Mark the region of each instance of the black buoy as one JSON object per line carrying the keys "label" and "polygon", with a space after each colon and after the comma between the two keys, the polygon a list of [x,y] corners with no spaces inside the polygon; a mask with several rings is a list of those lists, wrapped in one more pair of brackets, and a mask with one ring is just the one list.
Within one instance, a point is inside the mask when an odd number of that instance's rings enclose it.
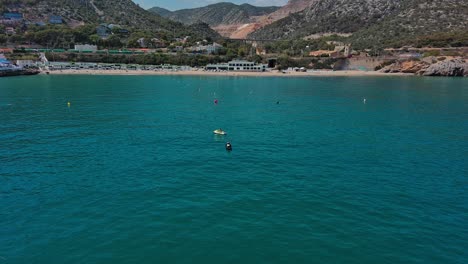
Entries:
{"label": "black buoy", "polygon": [[232,146],[230,142],[227,142],[225,146],[226,150],[228,151],[232,151]]}
{"label": "black buoy", "polygon": [[278,100],[276,104],[279,105],[280,103]]}

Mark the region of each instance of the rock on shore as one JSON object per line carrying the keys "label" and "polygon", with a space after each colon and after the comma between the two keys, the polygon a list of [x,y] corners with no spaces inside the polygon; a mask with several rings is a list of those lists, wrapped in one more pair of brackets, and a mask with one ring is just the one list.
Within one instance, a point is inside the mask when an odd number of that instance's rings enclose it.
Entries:
{"label": "rock on shore", "polygon": [[421,75],[426,76],[468,76],[468,63],[465,59],[457,58],[458,59],[447,60],[438,62],[429,66],[425,71],[420,73]]}
{"label": "rock on shore", "polygon": [[386,73],[412,73],[417,75],[428,76],[468,76],[468,62],[463,58],[455,58],[447,59],[442,57],[440,58],[429,57],[422,60],[418,60],[398,61],[381,69],[380,71]]}
{"label": "rock on shore", "polygon": [[388,73],[411,73],[416,74],[421,71],[427,68],[430,64],[424,61],[419,61],[412,60],[408,61],[397,61],[392,64],[385,67],[380,70],[381,72]]}

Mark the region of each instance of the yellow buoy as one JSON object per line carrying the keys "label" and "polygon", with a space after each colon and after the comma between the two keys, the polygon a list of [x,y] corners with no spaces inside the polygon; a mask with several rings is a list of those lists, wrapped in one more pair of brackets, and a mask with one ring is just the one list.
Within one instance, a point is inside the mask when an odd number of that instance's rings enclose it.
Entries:
{"label": "yellow buoy", "polygon": [[70,107],[71,105],[70,101],[69,103],[68,101],[67,106]]}

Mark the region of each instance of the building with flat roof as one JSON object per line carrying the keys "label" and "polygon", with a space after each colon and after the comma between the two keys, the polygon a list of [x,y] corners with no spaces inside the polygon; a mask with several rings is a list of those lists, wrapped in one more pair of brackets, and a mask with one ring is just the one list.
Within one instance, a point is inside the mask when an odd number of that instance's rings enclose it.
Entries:
{"label": "building with flat roof", "polygon": [[49,18],[49,23],[52,24],[63,24],[63,18],[60,16],[55,15],[51,15]]}
{"label": "building with flat roof", "polygon": [[245,71],[262,72],[266,71],[267,65],[263,64],[258,64],[254,62],[251,62],[243,60],[235,60],[227,63],[213,64],[209,64],[204,68],[207,70],[211,70],[232,71]]}
{"label": "building with flat roof", "polygon": [[107,24],[100,24],[100,25],[96,27],[96,32],[98,36],[102,39],[105,39],[111,35],[111,31],[108,27]]}
{"label": "building with flat roof", "polygon": [[4,14],[0,16],[0,24],[12,26],[16,26],[22,23],[23,21],[23,14],[19,13],[2,13]]}
{"label": "building with flat roof", "polygon": [[89,51],[96,52],[98,49],[99,48],[95,45],[85,44],[81,44],[83,45],[76,45],[74,46],[74,50],[82,52],[83,51]]}
{"label": "building with flat roof", "polygon": [[15,20],[22,20],[23,18],[23,14],[21,13],[16,13],[13,12],[9,13],[4,13],[3,16],[4,19]]}

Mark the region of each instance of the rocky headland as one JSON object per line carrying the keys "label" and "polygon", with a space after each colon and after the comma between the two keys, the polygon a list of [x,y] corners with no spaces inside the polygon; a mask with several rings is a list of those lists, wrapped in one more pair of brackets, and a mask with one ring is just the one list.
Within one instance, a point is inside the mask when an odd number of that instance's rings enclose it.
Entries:
{"label": "rocky headland", "polygon": [[416,59],[400,61],[396,61],[389,65],[382,68],[379,72],[388,73],[411,73],[416,75],[427,76],[437,76],[468,77],[468,62],[465,58],[459,57],[428,57],[420,60]]}

